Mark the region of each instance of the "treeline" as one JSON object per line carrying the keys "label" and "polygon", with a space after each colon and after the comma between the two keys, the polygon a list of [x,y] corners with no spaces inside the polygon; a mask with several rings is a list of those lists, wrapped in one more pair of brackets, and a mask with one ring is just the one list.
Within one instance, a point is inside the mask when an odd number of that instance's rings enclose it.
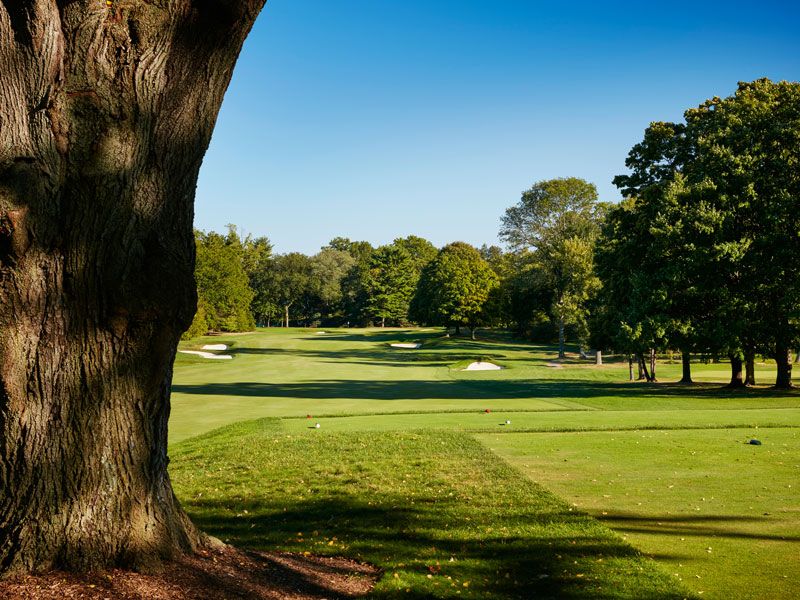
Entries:
{"label": "treeline", "polygon": [[691,381],[691,354],[731,358],[732,386],[754,384],[756,355],[770,356],[778,363],[777,387],[791,386],[791,349],[800,346],[800,84],[762,80],[741,84],[733,97],[712,99],[685,113],[685,123],[653,123],[625,160],[630,172],[613,180],[627,198],[617,205],[599,202],[595,185],[574,177],[536,182],[502,217],[499,235],[507,249],[456,242],[439,249],[420,237],[410,236],[376,248],[367,242],[336,238],[313,256],[296,253],[274,255],[267,238],[241,238],[232,226],[226,235],[197,232],[199,309],[190,336],[210,330],[242,330],[260,324],[346,326],[422,324],[462,327],[501,326],[542,342],[558,341],[561,358],[567,342],[627,355],[644,380],[656,381],[656,355],[674,350],[683,353],[684,381]]}
{"label": "treeline", "polygon": [[613,180],[627,198],[607,214],[596,250],[597,273],[602,282],[594,322],[599,343],[638,355],[646,379],[655,380],[654,363],[644,359],[669,347],[684,352],[684,381],[691,381],[689,354],[693,352],[730,357],[733,387],[755,383],[754,359],[758,353],[773,358],[777,364],[776,388],[790,388],[792,366],[790,350],[800,345],[800,84],[762,80],[740,84],[735,94],[724,99],[716,97],[685,113],[684,123],[654,122],[645,132],[643,140],[632,149],[625,163],[631,172]]}
{"label": "treeline", "polygon": [[198,311],[186,337],[192,337],[210,331],[239,331],[252,329],[256,324],[264,326],[366,326],[407,325],[416,323],[476,326],[483,322],[483,310],[498,278],[476,248],[460,242],[438,249],[428,241],[416,236],[395,239],[391,244],[375,247],[367,242],[335,238],[312,257],[296,252],[274,255],[268,238],[241,237],[234,226],[229,226],[227,234],[196,232],[197,257]]}

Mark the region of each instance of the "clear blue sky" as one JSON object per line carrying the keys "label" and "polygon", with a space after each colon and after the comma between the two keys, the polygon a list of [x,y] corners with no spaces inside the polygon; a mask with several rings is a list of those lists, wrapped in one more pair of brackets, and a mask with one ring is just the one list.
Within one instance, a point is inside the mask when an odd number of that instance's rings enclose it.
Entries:
{"label": "clear blue sky", "polygon": [[620,199],[610,180],[624,169],[624,159],[651,120],[680,120],[684,110],[710,97],[731,95],[740,79],[800,80],[800,6],[791,1],[621,2],[541,2],[526,0],[269,0],[245,45],[229,88],[198,184],[195,226],[222,231],[228,222],[273,240],[277,252],[315,252],[335,235],[380,244],[410,233],[428,238],[438,246],[459,239],[476,245],[496,243],[500,216],[534,181],[576,175],[596,183],[602,200]]}

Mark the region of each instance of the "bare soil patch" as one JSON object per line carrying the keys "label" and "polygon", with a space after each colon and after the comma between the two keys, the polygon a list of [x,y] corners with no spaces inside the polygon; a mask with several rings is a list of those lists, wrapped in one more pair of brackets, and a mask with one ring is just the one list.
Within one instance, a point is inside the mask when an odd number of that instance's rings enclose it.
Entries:
{"label": "bare soil patch", "polygon": [[225,600],[234,599],[263,600],[283,599],[292,600],[328,600],[361,597],[371,590],[380,574],[376,567],[344,558],[273,552],[248,552],[229,547],[202,551],[195,555],[170,564],[160,574],[145,574],[119,569],[93,574],[77,574],[58,572],[0,580],[0,597],[24,600],[198,600]]}

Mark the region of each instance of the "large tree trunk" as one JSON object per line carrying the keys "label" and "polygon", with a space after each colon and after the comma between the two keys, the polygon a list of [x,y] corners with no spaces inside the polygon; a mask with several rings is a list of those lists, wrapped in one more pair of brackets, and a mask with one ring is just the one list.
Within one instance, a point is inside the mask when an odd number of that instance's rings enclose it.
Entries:
{"label": "large tree trunk", "polygon": [[774,357],[777,367],[777,372],[775,388],[780,389],[790,389],[792,386],[792,365],[789,348],[788,344],[778,342],[775,346],[775,353]]}
{"label": "large tree trunk", "polygon": [[735,355],[730,355],[731,373],[731,379],[728,387],[733,388],[741,388],[745,386],[743,378],[743,363],[741,357],[737,354]]}
{"label": "large tree trunk", "polygon": [[749,350],[745,352],[745,385],[749,386],[756,385],[755,374],[755,351]]}
{"label": "large tree trunk", "polygon": [[682,351],[682,378],[679,383],[686,384],[693,384],[691,373],[691,354],[687,351]]}
{"label": "large tree trunk", "polygon": [[172,365],[179,336],[189,326],[195,308],[193,204],[197,175],[238,52],[263,0],[172,0],[158,3],[115,0],[111,7],[96,0],[0,0],[0,573],[41,570],[56,567],[83,569],[119,564],[140,567],[193,550],[201,539],[173,495],[167,469],[167,429]]}
{"label": "large tree trunk", "polygon": [[559,322],[559,340],[558,359],[565,359],[565,326],[564,319],[560,317]]}

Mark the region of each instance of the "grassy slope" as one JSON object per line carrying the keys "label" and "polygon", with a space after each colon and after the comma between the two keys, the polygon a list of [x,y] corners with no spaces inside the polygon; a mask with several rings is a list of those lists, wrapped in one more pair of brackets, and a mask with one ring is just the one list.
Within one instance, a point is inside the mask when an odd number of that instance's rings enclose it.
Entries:
{"label": "grassy slope", "polygon": [[331,433],[315,430],[286,435],[272,419],[235,425],[182,444],[173,452],[172,474],[177,492],[195,522],[210,533],[240,546],[351,555],[386,569],[373,595],[378,598],[684,598],[681,586],[606,527],[529,482],[467,435],[445,432],[363,432]]}
{"label": "grassy slope", "polygon": [[[173,443],[224,424],[264,416],[285,417],[241,426],[173,447],[173,471],[179,492],[203,527],[247,545],[284,546],[317,551],[320,547],[300,526],[306,519],[318,533],[349,540],[345,548],[393,571],[381,584],[381,595],[408,587],[424,597],[435,589],[439,598],[455,579],[480,596],[505,597],[542,583],[554,594],[579,594],[588,574],[570,571],[560,580],[542,549],[546,543],[562,544],[559,528],[573,526],[550,517],[548,529],[513,529],[514,550],[504,560],[526,551],[534,556],[524,572],[550,576],[541,580],[509,574],[510,582],[497,582],[499,564],[480,549],[482,533],[464,520],[478,509],[486,513],[481,526],[524,522],[511,506],[557,506],[559,501],[521,482],[518,475],[460,431],[474,433],[521,471],[593,514],[616,511],[616,519],[607,521],[708,597],[728,595],[728,584],[752,590],[741,597],[793,597],[800,586],[777,570],[769,571],[770,587],[760,588],[761,564],[797,546],[796,538],[781,546],[771,520],[752,517],[763,506],[794,506],[769,486],[743,515],[735,503],[711,525],[715,505],[696,522],[681,516],[682,496],[666,494],[648,511],[641,509],[650,499],[631,483],[659,479],[673,466],[680,473],[679,456],[667,448],[643,444],[652,428],[669,428],[700,447],[719,434],[742,441],[767,427],[800,425],[800,396],[760,390],[732,393],[710,384],[692,386],[628,384],[626,365],[551,367],[548,349],[501,341],[491,344],[439,339],[437,333],[392,331],[332,333],[323,337],[299,330],[275,331],[206,341],[234,343],[234,361],[216,362],[182,356],[177,363],[171,429]],[[631,577],[639,565],[635,556],[624,557],[617,540],[594,532],[582,553],[596,560],[615,554],[622,561],[614,569],[591,572],[605,590],[588,597],[665,593],[664,581],[645,566],[646,576]],[[411,558],[434,559],[420,542],[453,522],[460,526],[444,547],[460,542],[471,557],[447,584],[436,576],[423,580]],[[754,492],[744,481],[771,480],[779,470],[771,461],[751,465],[754,477],[741,478],[741,464],[723,455],[706,466],[701,482],[735,497],[751,497]],[[410,506],[410,494],[439,478],[443,464],[456,475],[446,480],[455,492],[472,485],[472,500],[447,508],[431,500]],[[558,453],[542,452],[544,439],[575,455],[596,456],[601,452],[587,452],[584,443],[608,453],[601,465],[619,465],[618,492],[610,498],[591,479],[608,479],[594,460],[564,462]],[[459,372],[449,367],[478,357],[494,359],[508,368],[498,372]],[[696,380],[725,380],[725,365],[695,365]],[[414,507],[425,506],[421,533],[411,521],[392,519]],[[361,510],[375,496],[397,507],[390,513]],[[390,349],[390,341],[425,341],[418,352]],[[508,506],[475,504],[475,498],[496,495],[513,499]],[[662,365],[661,380],[679,377],[679,365]],[[257,514],[244,532],[232,510],[243,516]],[[327,516],[340,500],[345,508],[331,525]],[[597,433],[559,435],[534,432],[597,430]],[[768,366],[760,366],[759,378],[767,382],[774,376]],[[381,556],[379,539],[398,539]],[[363,521],[364,527],[346,518],[351,509]],[[710,575],[699,581],[692,574],[700,568]],[[274,516],[285,508],[291,512],[284,522]],[[705,552],[707,536],[716,536],[710,552]],[[312,487],[304,473],[321,477]],[[239,467],[252,453],[260,459]],[[303,542],[287,541],[301,530]],[[781,518],[790,521],[797,513],[787,512]],[[687,492],[701,489],[694,480]],[[382,522],[390,528],[378,535]],[[369,475],[376,467],[384,476]],[[634,441],[618,446],[616,439]],[[308,427],[320,421],[320,431]],[[304,465],[298,472],[291,461]]]}

